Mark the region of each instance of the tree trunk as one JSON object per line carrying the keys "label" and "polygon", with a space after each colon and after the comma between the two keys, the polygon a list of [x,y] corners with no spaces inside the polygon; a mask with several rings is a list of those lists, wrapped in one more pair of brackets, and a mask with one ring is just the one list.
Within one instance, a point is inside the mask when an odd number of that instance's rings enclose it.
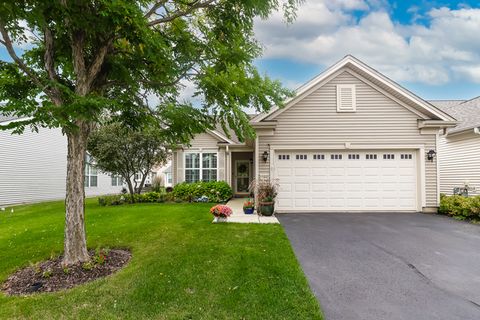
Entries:
{"label": "tree trunk", "polygon": [[84,189],[85,169],[85,161],[87,141],[90,131],[89,125],[84,122],[78,122],[79,131],[67,132],[68,150],[67,161],[66,196],[65,202],[66,212],[63,265],[69,265],[90,260],[86,244],[86,237],[84,217],[84,207],[85,193]]}
{"label": "tree trunk", "polygon": [[131,199],[132,204],[133,203],[135,202],[135,198],[134,193],[135,195],[135,190],[132,184],[130,179],[132,178],[130,177],[127,179],[125,179],[128,187]]}
{"label": "tree trunk", "polygon": [[149,172],[148,170],[146,174],[143,174],[142,172],[142,179],[138,188],[138,189],[137,193],[140,194],[143,189],[145,182],[146,179],[148,174],[149,174]]}

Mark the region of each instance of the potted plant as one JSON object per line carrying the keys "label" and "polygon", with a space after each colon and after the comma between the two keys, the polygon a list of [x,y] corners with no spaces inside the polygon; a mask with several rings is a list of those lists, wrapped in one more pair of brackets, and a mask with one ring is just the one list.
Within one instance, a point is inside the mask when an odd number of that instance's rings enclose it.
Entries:
{"label": "potted plant", "polygon": [[258,206],[257,211],[262,215],[266,216],[270,216],[274,214],[274,209],[275,199],[277,195],[278,184],[276,181],[272,181],[267,179],[263,179],[255,182],[252,186],[256,193],[258,201]]}
{"label": "potted plant", "polygon": [[210,210],[210,213],[215,217],[214,222],[224,222],[226,221],[228,217],[232,215],[232,209],[226,205],[223,205],[219,204],[221,205],[217,205],[213,206]]}
{"label": "potted plant", "polygon": [[244,202],[243,207],[244,214],[253,214],[254,212],[254,202],[250,200]]}

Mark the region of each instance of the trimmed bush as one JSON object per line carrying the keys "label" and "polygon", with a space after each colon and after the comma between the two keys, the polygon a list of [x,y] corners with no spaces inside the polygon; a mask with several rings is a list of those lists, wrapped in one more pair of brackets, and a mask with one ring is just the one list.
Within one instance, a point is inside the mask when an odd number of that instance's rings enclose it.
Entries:
{"label": "trimmed bush", "polygon": [[[99,197],[98,200],[99,205],[104,206],[110,206],[117,205],[128,204],[132,203],[131,195],[127,194],[122,194],[118,195],[110,195]],[[151,203],[160,202],[173,201],[173,199],[167,199],[167,194],[158,192],[149,192],[141,194],[134,194],[135,203]]]}
{"label": "trimmed bush", "polygon": [[455,219],[462,220],[468,219],[471,220],[480,220],[480,196],[469,197],[465,197],[460,195],[447,196],[442,194],[440,202],[439,213],[448,215],[454,217]]}
{"label": "trimmed bush", "polygon": [[209,202],[224,202],[228,200],[233,196],[233,192],[230,186],[224,181],[213,181],[211,182],[183,183],[178,184],[174,187],[173,192],[175,199],[179,199],[190,202],[197,201],[201,201],[207,197]]}

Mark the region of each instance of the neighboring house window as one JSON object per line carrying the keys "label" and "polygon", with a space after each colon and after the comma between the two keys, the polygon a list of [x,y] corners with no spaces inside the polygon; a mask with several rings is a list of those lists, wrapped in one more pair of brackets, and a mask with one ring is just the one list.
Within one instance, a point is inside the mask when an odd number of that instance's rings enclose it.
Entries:
{"label": "neighboring house window", "polygon": [[139,181],[141,180],[141,174],[140,173],[136,173],[134,176],[134,180]]}
{"label": "neighboring house window", "polygon": [[92,158],[88,155],[86,156],[85,169],[85,187],[97,187],[98,183],[98,171],[96,167],[92,164]]}
{"label": "neighboring house window", "polygon": [[217,158],[217,153],[185,153],[185,182],[190,183],[201,181],[217,181],[217,171],[218,167]]}
{"label": "neighboring house window", "polygon": [[172,174],[170,173],[165,173],[165,179],[168,184],[171,184],[172,182]]}
{"label": "neighboring house window", "polygon": [[122,186],[123,184],[122,177],[118,175],[111,175],[111,185],[114,186]]}

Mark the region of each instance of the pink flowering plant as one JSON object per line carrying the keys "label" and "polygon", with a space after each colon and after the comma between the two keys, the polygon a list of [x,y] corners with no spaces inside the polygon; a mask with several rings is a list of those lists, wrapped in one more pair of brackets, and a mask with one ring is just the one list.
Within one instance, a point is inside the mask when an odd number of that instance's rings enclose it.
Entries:
{"label": "pink flowering plant", "polygon": [[210,209],[210,213],[214,216],[217,217],[226,218],[232,215],[232,209],[226,205],[215,205]]}

